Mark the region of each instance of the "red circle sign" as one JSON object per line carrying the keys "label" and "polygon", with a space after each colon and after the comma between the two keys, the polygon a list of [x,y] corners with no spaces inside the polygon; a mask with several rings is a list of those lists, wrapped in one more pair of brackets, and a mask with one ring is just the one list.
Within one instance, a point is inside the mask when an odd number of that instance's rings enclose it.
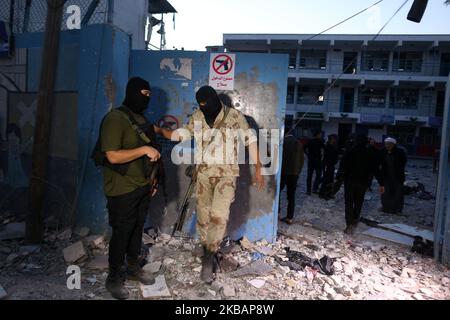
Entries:
{"label": "red circle sign", "polygon": [[232,58],[227,55],[223,54],[215,57],[213,61],[212,66],[214,70],[217,74],[224,75],[225,75],[229,73],[233,70],[234,64]]}
{"label": "red circle sign", "polygon": [[175,130],[179,128],[179,122],[177,118],[173,116],[169,115],[166,115],[159,120],[159,127],[172,130]]}

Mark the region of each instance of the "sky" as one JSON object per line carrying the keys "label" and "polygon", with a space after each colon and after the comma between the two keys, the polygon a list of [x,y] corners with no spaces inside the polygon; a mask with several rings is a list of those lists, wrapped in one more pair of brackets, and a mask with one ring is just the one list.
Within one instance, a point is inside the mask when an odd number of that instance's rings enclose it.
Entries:
{"label": "sky", "polygon": [[[278,33],[285,34],[318,33],[377,2],[377,0],[168,0],[177,10],[174,31],[171,13],[165,16],[167,45],[165,49],[205,50],[206,45],[222,45],[222,34],[227,33]],[[450,34],[450,6],[444,6],[444,0],[430,0],[424,18],[420,24],[409,22],[406,18],[413,1],[409,0],[406,5],[384,30],[382,34]],[[406,0],[386,0],[382,3],[327,33],[350,33],[376,34],[385,23],[402,4]],[[152,37],[152,43],[158,43],[156,31]]]}

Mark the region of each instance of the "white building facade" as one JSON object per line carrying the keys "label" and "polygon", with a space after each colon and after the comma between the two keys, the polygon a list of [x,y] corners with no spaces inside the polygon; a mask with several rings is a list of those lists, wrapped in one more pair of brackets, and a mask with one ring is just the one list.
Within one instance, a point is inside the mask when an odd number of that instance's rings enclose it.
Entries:
{"label": "white building facade", "polygon": [[303,35],[225,34],[223,38],[224,46],[229,52],[250,52],[281,53],[289,55],[289,74],[286,107],[286,124],[291,125],[302,119],[297,129],[297,137],[308,138],[313,130],[320,129],[326,134],[339,134],[341,145],[352,132],[364,133],[380,142],[387,136],[395,136],[411,155],[432,156],[439,146],[444,108],[446,85],[450,71],[450,35],[382,35],[378,37],[371,35]]}

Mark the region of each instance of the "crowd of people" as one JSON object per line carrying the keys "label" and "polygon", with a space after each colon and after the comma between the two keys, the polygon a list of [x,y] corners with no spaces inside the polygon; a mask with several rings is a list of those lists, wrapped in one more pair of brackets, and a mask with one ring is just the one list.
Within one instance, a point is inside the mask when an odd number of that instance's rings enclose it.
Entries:
{"label": "crowd of people", "polygon": [[376,140],[361,134],[351,134],[343,147],[339,148],[337,134],[329,135],[326,143],[320,131],[314,132],[313,137],[305,146],[292,134],[290,128],[286,128],[285,132],[281,186],[281,190],[287,187],[287,216],[280,221],[292,225],[295,214],[296,192],[299,177],[303,168],[305,154],[307,158],[307,171],[306,192],[307,196],[317,195],[325,201],[332,200],[343,185],[344,189],[346,229],[343,231],[347,234],[353,234],[360,220],[366,192],[372,190],[373,180],[377,180],[381,197],[381,211],[387,214],[401,214],[404,206],[404,195],[405,169],[407,158],[405,150],[397,144],[396,139],[389,137],[384,140],[384,148],[378,149]]}

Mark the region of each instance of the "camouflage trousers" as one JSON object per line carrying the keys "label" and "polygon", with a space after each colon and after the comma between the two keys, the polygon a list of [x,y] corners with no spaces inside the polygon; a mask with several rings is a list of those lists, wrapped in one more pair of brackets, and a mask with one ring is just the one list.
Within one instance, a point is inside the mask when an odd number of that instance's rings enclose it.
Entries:
{"label": "camouflage trousers", "polygon": [[196,189],[197,200],[196,204],[197,218],[197,232],[199,236],[201,244],[207,248],[210,252],[217,252],[225,234],[230,212],[230,207],[235,198],[236,182],[236,177],[227,177],[211,178],[199,173],[197,178]]}

